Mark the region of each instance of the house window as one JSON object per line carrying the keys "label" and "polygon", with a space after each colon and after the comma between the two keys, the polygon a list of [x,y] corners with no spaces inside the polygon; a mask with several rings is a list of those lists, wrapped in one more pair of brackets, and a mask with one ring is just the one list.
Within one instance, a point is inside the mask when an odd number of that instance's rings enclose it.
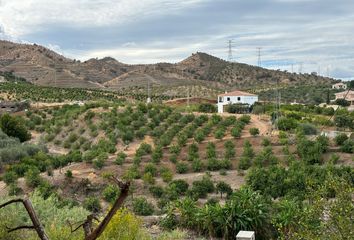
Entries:
{"label": "house window", "polygon": [[230,97],[227,97],[227,101],[230,101]]}
{"label": "house window", "polygon": [[223,98],[221,97],[219,97],[219,102],[223,102]]}
{"label": "house window", "polygon": [[241,99],[241,97],[237,97],[237,100],[240,101]]}

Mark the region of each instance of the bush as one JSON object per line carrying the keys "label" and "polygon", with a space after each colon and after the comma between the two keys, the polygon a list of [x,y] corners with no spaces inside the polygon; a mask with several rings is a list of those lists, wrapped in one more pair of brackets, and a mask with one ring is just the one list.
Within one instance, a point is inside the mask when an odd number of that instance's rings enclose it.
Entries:
{"label": "bush", "polygon": [[209,176],[203,176],[203,179],[198,181],[198,180],[193,182],[192,186],[191,191],[192,196],[198,199],[199,198],[204,198],[206,197],[208,193],[210,193],[214,192],[215,189],[214,184],[210,178]]}
{"label": "bush", "polygon": [[160,186],[150,186],[149,189],[150,193],[156,198],[161,198],[163,196],[164,192],[163,188]]}
{"label": "bush", "polygon": [[341,133],[337,135],[334,140],[335,140],[336,145],[340,146],[343,145],[343,144],[348,138],[347,134],[343,133]]}
{"label": "bush", "polygon": [[221,181],[216,184],[216,192],[221,194],[221,199],[223,194],[231,195],[233,191],[232,190],[231,186],[228,184],[222,181]]}
{"label": "bush", "polygon": [[103,193],[102,193],[105,200],[110,203],[114,203],[116,199],[117,199],[120,192],[120,190],[117,186],[113,185],[108,185],[103,191]]}
{"label": "bush", "polygon": [[31,168],[25,173],[25,177],[26,183],[29,187],[33,188],[37,187],[41,184],[42,180],[41,175],[40,177],[40,172],[37,168],[33,167],[35,168]]}
{"label": "bush", "polygon": [[187,173],[188,171],[188,164],[182,162],[178,162],[176,165],[176,169],[177,173],[182,174]]}
{"label": "bush", "polygon": [[3,114],[5,115],[0,116],[0,129],[9,136],[18,138],[21,142],[23,142],[31,139],[31,135],[26,128],[24,123],[22,119],[21,118],[13,117],[8,114]]}
{"label": "bush", "polygon": [[199,143],[203,141],[205,138],[205,134],[203,130],[201,129],[197,129],[195,132],[194,137],[195,141]]}
{"label": "bush", "polygon": [[260,134],[258,133],[260,133],[258,128],[250,128],[249,131],[252,136],[256,136]]}
{"label": "bush", "polygon": [[86,198],[83,205],[84,207],[85,208],[91,212],[97,213],[101,210],[101,206],[98,198],[93,196]]}
{"label": "bush", "polygon": [[251,117],[248,115],[244,115],[240,117],[239,120],[240,121],[245,124],[249,124],[251,120]]}
{"label": "bush", "polygon": [[192,168],[193,172],[201,172],[204,166],[202,161],[199,159],[194,159],[192,163]]}
{"label": "bush", "polygon": [[317,129],[314,125],[307,123],[303,123],[298,126],[299,130],[300,130],[304,133],[302,134],[309,135],[316,135],[317,133]]}
{"label": "bush", "polygon": [[153,214],[154,212],[154,208],[152,204],[148,202],[145,198],[141,197],[140,197],[133,199],[133,209],[134,213],[135,213],[142,216],[148,216]]}
{"label": "bush", "polygon": [[156,176],[157,174],[157,169],[154,164],[150,163],[146,165],[144,171],[144,173],[151,173],[152,176]]}
{"label": "bush", "polygon": [[284,117],[282,117],[278,119],[276,124],[277,124],[278,129],[284,131],[288,131],[296,128],[297,126],[297,124],[295,119]]}
{"label": "bush", "polygon": [[267,147],[265,146],[270,146],[271,144],[271,140],[268,138],[264,138],[262,141],[262,146]]}
{"label": "bush", "polygon": [[67,170],[65,174],[65,177],[68,179],[72,179],[73,178],[73,174],[71,170]]}
{"label": "bush", "polygon": [[119,152],[115,161],[116,164],[119,165],[123,165],[127,156],[124,152]]}
{"label": "bush", "polygon": [[344,142],[341,147],[341,151],[347,153],[354,153],[354,141],[350,139],[349,139],[345,141]]}
{"label": "bush", "polygon": [[181,194],[184,195],[187,191],[189,187],[189,184],[184,180],[179,179],[177,180],[173,180],[173,181],[169,183],[169,187],[174,189],[177,193],[177,194]]}
{"label": "bush", "polygon": [[164,168],[160,170],[160,174],[162,179],[163,179],[163,181],[168,183],[169,182],[173,179],[173,174],[170,169],[166,168]]}
{"label": "bush", "polygon": [[198,111],[200,112],[207,113],[215,113],[217,111],[217,107],[213,104],[207,103],[202,103],[204,104],[200,104],[198,107]]}
{"label": "bush", "polygon": [[144,174],[142,178],[145,184],[151,184],[151,185],[155,184],[155,179],[153,175],[149,172],[148,172]]}
{"label": "bush", "polygon": [[239,138],[241,135],[241,131],[239,127],[233,127],[231,130],[231,135],[235,138]]}

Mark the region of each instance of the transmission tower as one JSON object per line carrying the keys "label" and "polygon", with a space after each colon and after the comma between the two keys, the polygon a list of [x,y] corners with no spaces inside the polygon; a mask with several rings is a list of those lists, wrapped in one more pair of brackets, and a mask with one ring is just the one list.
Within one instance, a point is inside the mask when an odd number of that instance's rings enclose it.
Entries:
{"label": "transmission tower", "polygon": [[257,50],[258,54],[258,67],[261,67],[261,50],[262,48],[261,47],[257,47],[258,52]]}
{"label": "transmission tower", "polygon": [[303,63],[301,63],[303,62],[299,63],[299,68],[298,72],[301,74],[303,70]]}
{"label": "transmission tower", "polygon": [[228,41],[228,61],[231,62],[233,61],[233,49],[232,51],[233,45],[233,40],[231,39],[229,40]]}

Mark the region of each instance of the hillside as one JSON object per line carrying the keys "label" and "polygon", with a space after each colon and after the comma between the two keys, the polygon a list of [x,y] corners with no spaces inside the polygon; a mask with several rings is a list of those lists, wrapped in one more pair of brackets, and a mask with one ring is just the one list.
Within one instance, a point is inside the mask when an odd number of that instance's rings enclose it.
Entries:
{"label": "hillside", "polygon": [[231,63],[205,53],[199,52],[176,64],[166,63],[161,63],[145,65],[130,65],[122,63],[110,57],[99,59],[92,59],[82,62],[75,60],[69,59],[53,51],[39,45],[19,44],[6,41],[0,41],[0,72],[12,72],[17,76],[22,77],[35,84],[46,86],[120,89],[145,88],[149,83],[159,88],[160,94],[166,94],[175,88],[183,86],[197,86],[200,90],[195,93],[203,96],[208,92],[214,92],[210,89],[220,91],[232,88],[268,88],[276,84],[278,79],[281,85],[310,85],[319,84],[324,85],[329,84],[334,80],[309,74],[294,74],[281,71],[270,70],[241,63]]}

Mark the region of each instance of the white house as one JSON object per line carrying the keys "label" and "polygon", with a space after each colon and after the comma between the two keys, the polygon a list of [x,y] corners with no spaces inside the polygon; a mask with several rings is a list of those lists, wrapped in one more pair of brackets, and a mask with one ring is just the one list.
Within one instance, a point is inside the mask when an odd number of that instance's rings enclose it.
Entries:
{"label": "white house", "polygon": [[6,82],[5,77],[1,76],[0,77],[0,83],[5,82]]}
{"label": "white house", "polygon": [[333,85],[332,84],[332,89],[345,89],[343,90],[347,89],[347,84],[343,83],[337,83]]}
{"label": "white house", "polygon": [[225,106],[226,106],[230,104],[238,104],[236,103],[243,104],[247,104],[250,106],[254,104],[254,103],[258,101],[258,96],[253,94],[237,90],[231,92],[218,95],[218,113],[223,113],[224,111]]}

